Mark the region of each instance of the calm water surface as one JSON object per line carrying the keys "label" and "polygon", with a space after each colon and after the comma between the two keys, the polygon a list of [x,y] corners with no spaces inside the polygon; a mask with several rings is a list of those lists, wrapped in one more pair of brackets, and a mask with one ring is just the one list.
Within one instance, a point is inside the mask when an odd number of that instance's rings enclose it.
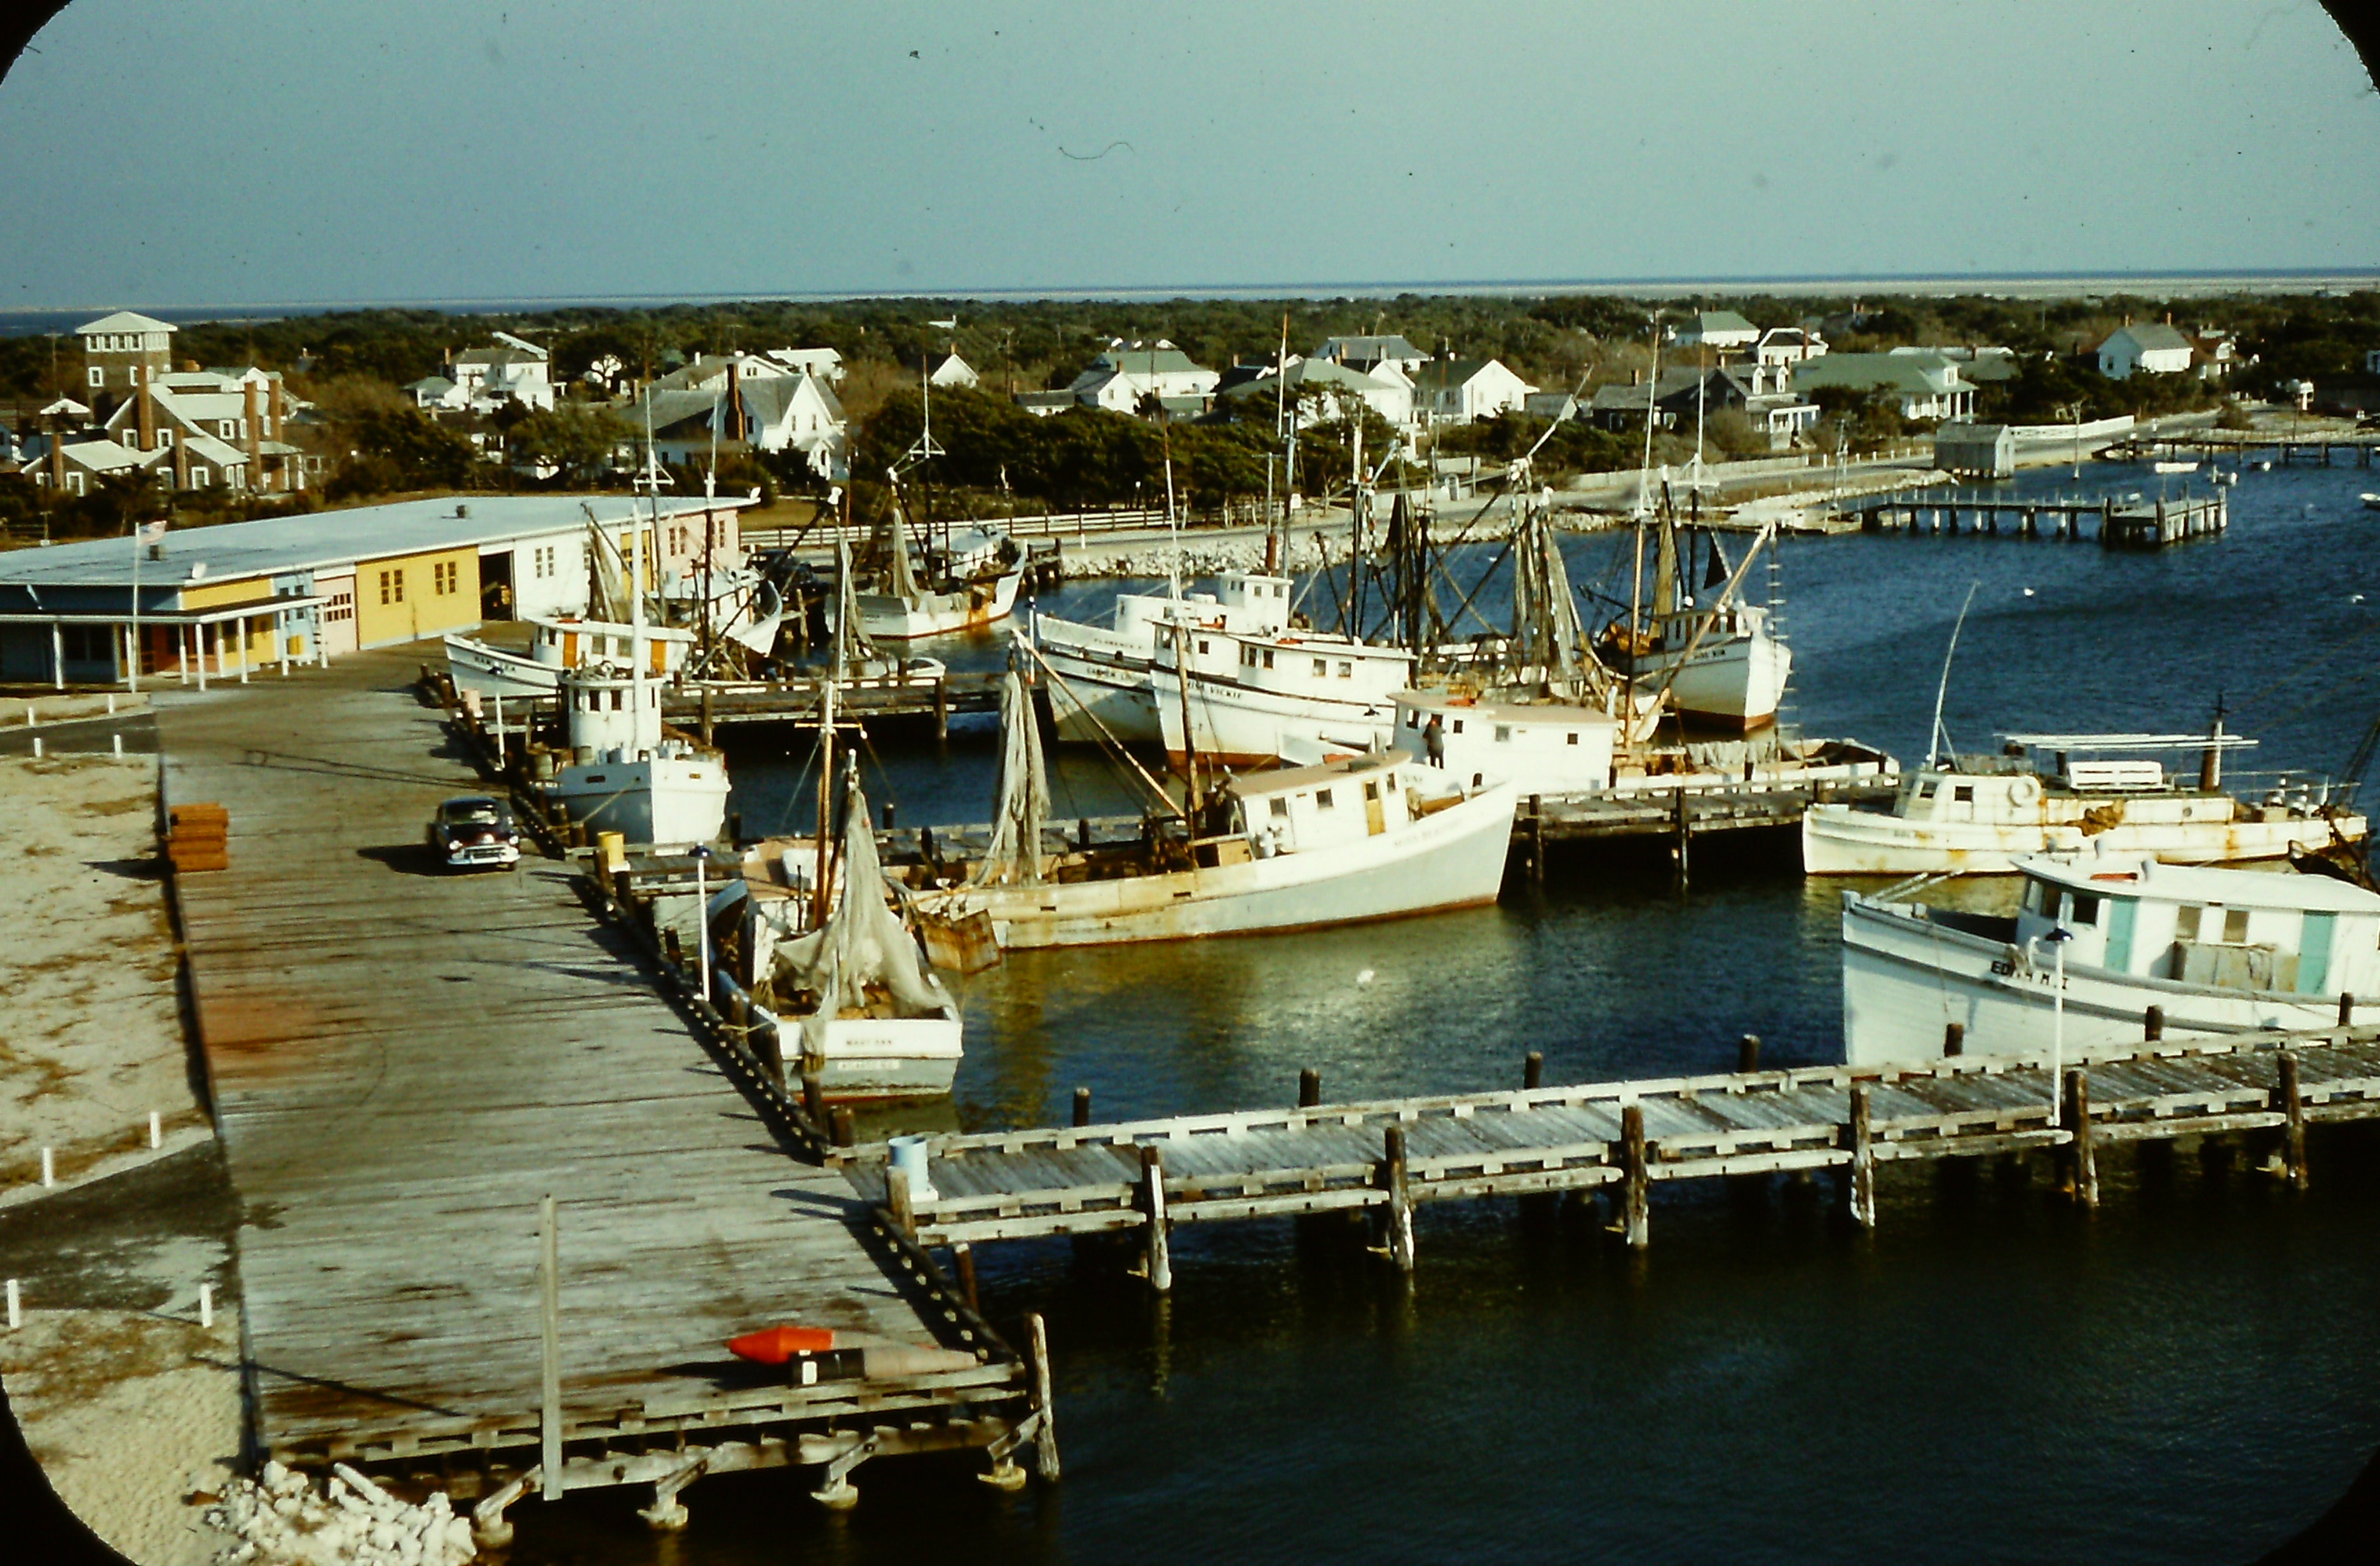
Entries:
{"label": "calm water surface", "polygon": [[[906,1562],[941,1547],[986,1561],[1840,1560],[2241,1561],[2304,1525],[2362,1466],[2380,1432],[2380,1136],[2317,1132],[2314,1190],[2299,1200],[2188,1153],[2112,1159],[2100,1212],[2081,1216],[2034,1179],[1974,1170],[1888,1170],[1874,1238],[1846,1232],[1827,1186],[1658,1192],[1649,1256],[1627,1257],[1587,1212],[1525,1221],[1510,1202],[1422,1209],[1417,1278],[1404,1290],[1343,1232],[1272,1223],[1183,1232],[1170,1303],[1056,1244],[996,1248],[985,1256],[986,1308],[1002,1324],[1043,1311],[1056,1350],[1064,1484],[1003,1498],[967,1477],[977,1463],[908,1459],[863,1467],[856,1512],[825,1517],[784,1472],[706,1479],[689,1491],[690,1530],[654,1539],[623,1496],[516,1507],[519,1562]],[[1300,1067],[1319,1067],[1333,1097],[1514,1085],[1528,1049],[1560,1080],[1721,1067],[1752,1030],[1774,1064],[1840,1058],[1836,887],[1802,879],[1791,844],[1697,846],[1694,889],[1681,898],[1658,854],[1602,853],[1559,859],[1548,890],[1456,916],[1317,934],[1016,957],[965,986],[969,1039],[954,1113],[968,1127],[1056,1122],[1083,1085],[1104,1117],[1218,1110],[1292,1098]],[[1961,749],[2023,729],[2197,730],[2221,697],[2257,771],[2336,770],[2380,706],[2380,519],[2356,501],[2377,476],[2350,468],[2247,475],[2226,538],[2143,557],[2046,540],[1873,537],[1787,541],[1782,574],[1803,725],[1922,755],[1945,640],[1970,584],[1978,583],[1945,714]],[[880,739],[868,783],[910,821],[984,819],[992,736],[978,730],[935,746]],[[736,801],[749,830],[808,815],[798,766],[763,737],[738,741]],[[1130,792],[1093,759],[1067,759],[1053,783],[1062,816],[1129,807]],[[1613,539],[1570,540],[1573,579],[1602,579],[1618,555]],[[2145,470],[2099,467],[2079,487],[2157,492]],[[1113,584],[1069,587],[1055,612],[1098,613]],[[991,637],[935,650],[961,665],[998,662]],[[2005,495],[2078,489],[2063,472],[2000,487]]]}

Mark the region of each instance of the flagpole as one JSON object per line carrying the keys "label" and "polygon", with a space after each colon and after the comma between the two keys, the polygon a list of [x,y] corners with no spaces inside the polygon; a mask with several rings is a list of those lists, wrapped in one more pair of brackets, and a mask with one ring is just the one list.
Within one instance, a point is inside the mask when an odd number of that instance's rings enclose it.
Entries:
{"label": "flagpole", "polygon": [[139,664],[140,660],[140,565],[141,555],[145,552],[144,525],[136,518],[132,528],[134,552],[132,564],[132,581],[130,625],[131,646],[128,669],[128,689],[133,693],[138,693]]}

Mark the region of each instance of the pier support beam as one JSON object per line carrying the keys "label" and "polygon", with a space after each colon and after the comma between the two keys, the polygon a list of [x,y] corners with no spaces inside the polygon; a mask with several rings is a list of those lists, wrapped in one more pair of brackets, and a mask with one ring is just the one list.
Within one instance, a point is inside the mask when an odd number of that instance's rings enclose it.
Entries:
{"label": "pier support beam", "polygon": [[708,1460],[698,1458],[654,1483],[654,1503],[649,1508],[639,1510],[638,1515],[656,1530],[672,1533],[684,1529],[689,1521],[686,1509],[677,1498],[682,1489],[705,1471]]}
{"label": "pier support beam", "polygon": [[1038,1420],[1035,1438],[1037,1473],[1046,1482],[1056,1483],[1061,1476],[1059,1450],[1055,1432],[1051,1371],[1044,1320],[1038,1313],[1026,1316],[1026,1349],[1030,1375],[1030,1402]]}
{"label": "pier support beam", "polygon": [[2096,1208],[2098,1198],[2095,1141],[2091,1118],[2087,1071],[2079,1067],[2067,1071],[2065,1086],[2065,1119],[2071,1136],[2069,1152],[2073,1196],[2085,1208]]}
{"label": "pier support beam", "polygon": [[485,1548],[500,1548],[509,1545],[514,1537],[514,1530],[505,1514],[508,1508],[524,1495],[530,1487],[540,1482],[541,1475],[537,1469],[515,1478],[477,1503],[471,1511],[471,1529],[474,1541]]}
{"label": "pier support beam", "polygon": [[1384,1243],[1386,1253],[1402,1273],[1410,1274],[1415,1264],[1404,1128],[1400,1124],[1387,1127],[1384,1133],[1384,1154],[1378,1176],[1380,1185],[1387,1195]]}
{"label": "pier support beam", "polygon": [[1847,1205],[1851,1215],[1864,1230],[1873,1230],[1876,1224],[1875,1175],[1871,1140],[1869,1087],[1864,1083],[1856,1083],[1850,1088],[1849,1130],[1851,1159]]}
{"label": "pier support beam", "polygon": [[847,1475],[879,1450],[880,1437],[873,1433],[862,1438],[854,1434],[850,1446],[826,1462],[820,1487],[811,1492],[812,1499],[831,1511],[847,1511],[857,1504],[858,1493]]}
{"label": "pier support beam", "polygon": [[2301,1191],[2307,1189],[2309,1175],[2305,1149],[2305,1125],[2302,1096],[2301,1091],[2299,1058],[2295,1050],[2284,1050],[2277,1053],[2275,1106],[2284,1116],[2283,1171],[2294,1189]]}
{"label": "pier support beam", "polygon": [[1642,1105],[1632,1103],[1623,1107],[1621,1113],[1621,1147],[1624,1184],[1623,1234],[1627,1246],[1644,1249],[1649,1243],[1648,1158]]}
{"label": "pier support beam", "polygon": [[1142,1202],[1147,1222],[1146,1253],[1146,1272],[1152,1290],[1161,1294],[1170,1292],[1172,1282],[1168,1222],[1166,1212],[1162,1156],[1160,1148],[1150,1146],[1140,1148],[1142,1166]]}

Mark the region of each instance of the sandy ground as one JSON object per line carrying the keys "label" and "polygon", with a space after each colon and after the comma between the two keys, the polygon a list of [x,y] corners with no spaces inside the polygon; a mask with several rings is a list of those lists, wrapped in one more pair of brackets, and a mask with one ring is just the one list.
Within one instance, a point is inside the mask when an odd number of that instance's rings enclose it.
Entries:
{"label": "sandy ground", "polygon": [[205,1119],[192,1087],[176,991],[177,963],[155,841],[155,759],[148,757],[59,756],[0,759],[0,799],[6,803],[8,828],[0,844],[0,1187],[38,1182],[40,1147],[54,1147],[62,1182],[108,1158],[146,1145],[149,1113],[158,1111],[167,1130],[201,1124]]}
{"label": "sandy ground", "polygon": [[141,1566],[204,1566],[226,1541],[202,1516],[231,1478],[238,1456],[241,1410],[237,1314],[218,1309],[212,1330],[160,1313],[121,1310],[28,1311],[20,1330],[0,1334],[0,1377],[28,1445],[65,1503],[112,1548]]}

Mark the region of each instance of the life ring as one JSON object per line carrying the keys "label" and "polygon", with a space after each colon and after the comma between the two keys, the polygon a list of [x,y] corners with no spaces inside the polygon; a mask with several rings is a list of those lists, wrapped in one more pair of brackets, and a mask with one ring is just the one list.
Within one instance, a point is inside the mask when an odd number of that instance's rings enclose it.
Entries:
{"label": "life ring", "polygon": [[2011,804],[2020,808],[2028,807],[2038,802],[2042,793],[2041,785],[2036,778],[2023,774],[2012,780],[2009,787],[2008,796]]}

